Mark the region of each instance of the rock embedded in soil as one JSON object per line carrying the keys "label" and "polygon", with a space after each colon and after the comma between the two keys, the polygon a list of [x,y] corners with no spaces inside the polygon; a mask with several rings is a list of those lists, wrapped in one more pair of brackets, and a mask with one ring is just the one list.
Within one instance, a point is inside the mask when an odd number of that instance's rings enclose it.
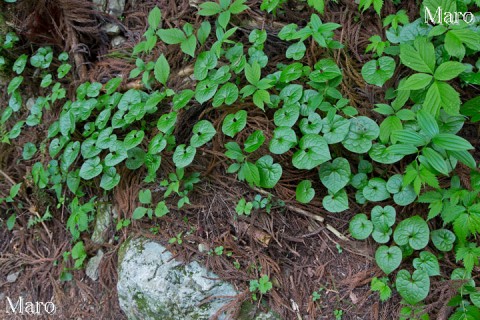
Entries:
{"label": "rock embedded in soil", "polygon": [[[221,307],[230,302],[233,297],[238,293],[229,282],[217,280],[218,276],[208,270],[195,261],[185,265],[174,259],[171,253],[167,251],[165,247],[155,242],[145,238],[141,238],[133,240],[127,240],[119,250],[118,277],[117,289],[120,307],[129,319],[162,320],[186,319],[184,320],[208,319],[216,313]],[[273,317],[263,315],[261,319],[273,319]],[[228,315],[222,314],[218,319],[226,319]]]}
{"label": "rock embedded in soil", "polygon": [[98,281],[99,273],[98,269],[104,254],[102,250],[98,250],[98,253],[88,261],[86,268],[86,275],[91,279],[94,281]]}

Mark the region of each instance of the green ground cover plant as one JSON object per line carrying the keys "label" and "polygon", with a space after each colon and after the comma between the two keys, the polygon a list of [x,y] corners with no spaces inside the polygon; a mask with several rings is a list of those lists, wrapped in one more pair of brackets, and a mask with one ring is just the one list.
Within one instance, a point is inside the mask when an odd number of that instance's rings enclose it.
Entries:
{"label": "green ground cover plant", "polygon": [[[349,234],[361,242],[371,237],[376,244],[375,261],[385,276],[372,279],[371,286],[383,302],[397,292],[405,305],[401,312],[402,319],[428,318],[421,308],[429,294],[432,277],[458,280],[458,294],[447,303],[456,309],[449,319],[480,319],[480,293],[476,287],[474,273],[479,264],[480,202],[480,174],[473,144],[460,134],[466,121],[474,123],[480,120],[479,97],[464,101],[455,86],[480,86],[480,28],[478,17],[474,24],[428,25],[422,17],[410,22],[403,9],[383,19],[386,38],[380,35],[371,37],[367,50],[374,55],[360,71],[367,84],[391,89],[383,102],[371,106],[376,118],[359,113],[342,94],[340,85],[344,76],[336,61],[326,55],[311,67],[301,61],[311,43],[331,53],[344,47],[334,36],[339,24],[322,21],[324,1],[307,1],[316,11],[305,25],[286,24],[277,35],[288,44],[285,54],[289,64],[278,64],[273,72],[266,73],[268,58],[264,51],[269,35],[265,30],[253,29],[244,43],[231,40],[240,29],[231,22],[232,17],[248,9],[245,0],[200,3],[198,14],[206,18],[196,30],[189,23],[177,28],[162,28],[162,12],[156,6],[148,15],[149,28],[131,52],[136,66],[130,73],[129,79],[140,79],[144,89],[121,90],[122,78],[113,78],[104,84],[85,82],[77,87],[73,99],[68,98],[63,79],[73,71],[67,53],[56,53],[48,46],[38,48],[31,56],[24,54],[10,65],[0,57],[0,67],[10,69],[13,75],[7,87],[9,100],[0,117],[0,138],[3,143],[15,143],[24,128],[42,125],[42,115],[61,103],[58,119],[49,124],[47,137],[39,143],[28,142],[23,145],[22,160],[43,159],[32,164],[29,178],[40,189],[53,190],[59,206],[67,206],[70,212],[66,227],[72,235],[73,248],[63,259],[73,258],[75,269],[83,266],[86,254],[80,235],[91,228],[97,197],[85,200],[84,186],[97,183],[105,195],[120,184],[123,166],[131,170],[145,169],[144,183],[164,191],[160,201],[155,200],[150,189],[142,189],[138,195],[139,206],[133,211],[132,220],[160,219],[173,210],[190,205],[189,195],[203,177],[191,168],[195,160],[217,135],[224,135],[224,156],[230,164],[226,173],[254,188],[273,189],[282,178],[283,169],[279,156],[286,157],[294,169],[316,172],[317,180],[304,179],[296,186],[295,195],[298,203],[309,203],[316,197],[322,197],[323,208],[332,214],[354,209],[353,200],[363,209],[349,223]],[[173,90],[168,86],[173,75],[167,57],[162,53],[152,61],[144,61],[159,41],[168,46],[178,46],[193,67],[195,89]],[[186,142],[178,142],[174,133],[180,111],[189,109],[193,101],[229,111],[218,128],[206,118],[196,121]],[[17,119],[15,115],[23,106],[21,91],[26,65],[37,70],[41,86],[49,94],[37,97],[26,119]],[[272,115],[273,132],[255,130],[241,144],[233,139],[248,127],[250,109],[233,107],[238,102],[255,105],[255,111]],[[253,210],[266,210],[283,205],[275,199],[258,197],[237,199],[235,210],[238,215],[250,215]],[[446,3],[456,11],[478,10],[478,2],[426,1],[421,5],[432,10]],[[266,295],[273,287],[267,274],[248,283],[253,297]],[[444,253],[453,252],[458,266],[450,275],[442,271]],[[359,1],[359,11],[364,12],[371,7],[381,16],[383,1]],[[15,45],[19,37],[9,32],[1,42],[0,54]],[[274,13],[282,7],[284,1],[263,0],[261,9]],[[156,175],[164,160],[174,163],[175,170],[161,179]],[[402,172],[373,170],[378,165],[391,165],[404,163]],[[17,183],[0,202],[13,202],[21,187]],[[397,208],[416,205],[416,214],[406,217],[400,215]],[[469,168],[469,183],[462,182],[457,171],[459,167]],[[391,79],[399,68],[407,70],[396,83]],[[181,232],[171,239],[170,244],[183,245]],[[429,222],[435,219],[444,225],[439,229],[431,229]],[[121,220],[115,229],[129,228],[130,220]],[[10,231],[15,223],[14,212],[6,222]],[[32,225],[46,220],[50,217],[46,214],[31,221]],[[216,247],[214,253],[221,256],[224,247]],[[326,192],[316,192],[314,185],[321,185]],[[334,317],[341,319],[344,311],[337,310]],[[65,268],[64,281],[71,278]],[[355,193],[354,199],[347,195],[352,189]],[[50,67],[53,61],[59,66],[54,70]],[[169,199],[175,198],[176,204],[170,205]],[[321,298],[317,291],[313,301]]]}

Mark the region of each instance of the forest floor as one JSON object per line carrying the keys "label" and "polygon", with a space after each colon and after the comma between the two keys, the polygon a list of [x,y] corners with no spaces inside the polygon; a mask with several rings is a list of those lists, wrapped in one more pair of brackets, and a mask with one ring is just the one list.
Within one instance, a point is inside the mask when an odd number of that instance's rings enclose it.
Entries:
{"label": "forest floor", "polygon": [[[231,309],[238,309],[241,303],[252,298],[247,285],[253,274],[261,271],[270,274],[274,288],[266,297],[269,306],[285,319],[334,319],[334,310],[343,310],[343,319],[391,319],[401,308],[398,294],[383,304],[377,294],[370,291],[370,280],[383,274],[375,263],[373,241],[359,242],[347,237],[349,220],[356,214],[369,208],[355,207],[338,214],[327,213],[318,199],[301,206],[295,199],[295,186],[302,180],[312,178],[314,174],[306,171],[299,175],[285,155],[283,178],[272,192],[274,205],[269,214],[254,210],[251,215],[238,217],[235,212],[236,202],[243,197],[267,196],[228,175],[226,158],[216,152],[224,143],[218,135],[212,142],[213,148],[194,162],[191,168],[204,177],[190,196],[190,205],[181,210],[173,210],[157,223],[135,221],[127,228],[117,231],[112,227],[108,235],[110,241],[102,245],[94,244],[87,233],[82,236],[89,257],[101,248],[105,254],[100,266],[100,279],[95,282],[88,278],[83,270],[73,271],[73,280],[65,282],[59,280],[63,269],[59,263],[64,252],[71,249],[70,232],[65,228],[66,215],[63,206],[51,206],[52,220],[27,229],[28,216],[46,209],[47,205],[55,202],[53,193],[28,187],[22,190],[19,202],[25,206],[15,208],[21,213],[13,230],[8,232],[4,223],[0,223],[0,297],[23,297],[27,301],[54,301],[57,307],[57,317],[63,319],[124,319],[116,294],[118,248],[129,237],[146,236],[168,246],[178,259],[186,262],[195,260],[205,265],[222,279],[230,281],[242,293],[231,304]],[[112,19],[121,26],[121,32],[126,40],[120,47],[112,48],[107,38],[91,23],[90,30],[75,30],[76,36],[51,31],[52,24],[46,12],[56,21],[58,15],[65,19],[72,19],[77,1],[59,0],[55,11],[43,1],[25,1],[25,10],[10,12],[13,26],[20,31],[24,44],[17,54],[28,48],[29,43],[55,46],[60,50],[73,47],[72,38],[87,45],[90,51],[82,55],[85,64],[77,68],[77,77],[71,81],[69,93],[74,92],[76,84],[85,80],[103,82],[120,74],[126,78],[136,62],[129,57],[132,49],[146,30],[148,12],[156,5],[161,9],[164,23],[173,26],[179,21],[195,24],[199,19],[189,0],[170,1],[136,0],[134,8],[129,0],[121,20],[99,14],[91,19],[98,21]],[[361,67],[371,57],[363,53],[372,35],[382,34],[382,22],[373,11],[359,15],[358,5],[351,1],[330,1],[323,19],[343,26],[334,37],[346,46],[329,56],[338,63],[344,74],[341,91],[361,113],[373,118],[372,104],[382,102],[385,93],[382,88],[366,85],[360,73]],[[34,160],[20,161],[23,142],[44,135],[49,121],[43,126],[34,128],[22,135],[22,140],[10,145],[0,143],[0,189],[9,190],[12,183],[23,182]],[[240,27],[244,38],[252,28],[263,28],[273,35],[290,22],[300,23],[310,17],[311,9],[290,0],[276,17],[254,9],[232,22]],[[129,218],[137,204],[137,192],[143,188],[142,172],[124,169],[120,183],[106,200],[114,205],[120,219]],[[217,110],[192,108],[180,115],[183,123],[176,134],[179,141],[186,140],[190,119],[203,117],[208,119],[218,128],[225,116]],[[266,132],[272,131],[271,121],[262,112],[250,116],[247,129],[236,139],[241,140],[259,127]],[[265,51],[272,63],[281,62],[286,46],[280,39],[267,41]],[[173,76],[192,66],[170,47],[167,52]],[[232,255],[212,255],[199,251],[199,243],[211,248],[222,246]],[[416,1],[401,3],[412,19],[417,13]],[[315,61],[318,56],[326,53],[312,47],[307,49],[307,60]],[[179,76],[172,89],[189,87],[188,81]],[[168,244],[169,239],[184,232],[183,244]],[[161,170],[169,173],[175,166],[166,159]],[[37,87],[33,86],[23,94],[32,97],[38,96]],[[98,187],[89,189],[86,197],[100,196]],[[395,8],[385,1],[384,14],[394,13]],[[6,276],[20,272],[14,282],[6,281]],[[431,285],[438,290],[437,298],[442,299],[445,289]],[[260,8],[257,1],[248,1],[249,8]],[[155,59],[159,54],[158,47],[146,61]],[[6,89],[0,96],[1,106],[7,99]],[[9,319],[4,309],[0,308],[0,318]],[[314,302],[311,295],[316,291],[321,297]],[[59,115],[53,110],[47,118],[54,119]],[[351,191],[349,197],[355,206],[355,192]],[[286,205],[275,205],[275,199],[282,199]],[[403,169],[392,167],[392,171]]]}

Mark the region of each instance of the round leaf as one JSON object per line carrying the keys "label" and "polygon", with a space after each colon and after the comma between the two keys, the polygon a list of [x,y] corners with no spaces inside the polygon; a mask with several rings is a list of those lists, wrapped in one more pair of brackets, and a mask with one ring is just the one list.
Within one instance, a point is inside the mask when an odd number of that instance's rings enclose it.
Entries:
{"label": "round leaf", "polygon": [[372,60],[366,63],[362,68],[361,72],[363,77],[367,83],[375,85],[381,87],[388,80],[392,77],[395,70],[396,65],[394,59],[390,57],[382,57],[377,60]]}
{"label": "round leaf", "polygon": [[424,270],[429,276],[433,276],[440,275],[440,272],[439,265],[437,257],[433,254],[427,251],[422,251],[419,256],[419,258],[415,258],[413,261],[413,265],[415,269],[420,270]]}
{"label": "round leaf", "polygon": [[428,274],[422,270],[418,270],[414,271],[412,275],[406,270],[400,270],[397,275],[396,282],[396,286],[397,290],[402,297],[405,301],[411,304],[415,304],[421,301],[426,298],[429,292],[430,286],[430,280]]}
{"label": "round leaf", "polygon": [[376,206],[372,209],[371,214],[371,218],[374,225],[376,229],[381,230],[389,230],[391,226],[393,226],[395,222],[396,212],[394,207],[390,206],[380,207],[382,206]]}
{"label": "round leaf", "polygon": [[288,151],[297,144],[297,137],[294,130],[289,127],[277,127],[273,133],[273,138],[270,142],[269,147],[270,152],[277,154],[282,154]]}
{"label": "round leaf", "polygon": [[447,252],[452,250],[453,249],[453,245],[456,239],[456,237],[454,233],[449,230],[445,229],[438,229],[440,230],[436,230],[432,231],[431,236],[432,241],[436,248],[441,251]]}
{"label": "round leaf", "polygon": [[358,214],[354,216],[350,222],[349,226],[349,230],[353,238],[360,240],[363,240],[369,237],[373,230],[373,225],[366,215],[362,213],[363,214]]}
{"label": "round leaf", "polygon": [[380,130],[376,122],[369,118],[362,116],[350,119],[350,124],[349,131],[346,137],[342,142],[342,143],[347,150],[354,152],[359,154],[368,152],[372,146],[372,140],[376,139],[379,136]]}
{"label": "round leaf", "polygon": [[100,164],[100,159],[97,155],[97,157],[86,160],[82,165],[79,174],[80,177],[85,180],[89,180],[92,179],[97,176],[102,172],[103,167],[101,163]]}
{"label": "round leaf", "polygon": [[376,202],[381,201],[388,199],[390,195],[386,188],[386,183],[383,179],[379,178],[373,178],[369,180],[367,185],[363,188],[363,194],[366,199],[370,201]]}
{"label": "round leaf", "polygon": [[193,128],[193,135],[190,140],[190,144],[191,146],[196,148],[201,146],[211,140],[216,133],[216,131],[213,125],[207,120],[202,120],[198,122],[197,122]]}
{"label": "round leaf", "polygon": [[379,267],[388,275],[400,266],[402,259],[402,252],[400,248],[396,246],[386,247],[388,246],[380,246],[377,250],[375,255],[375,259]]}
{"label": "round leaf", "polygon": [[265,155],[256,161],[255,165],[258,169],[260,177],[260,187],[265,188],[273,188],[282,176],[282,169],[281,165],[277,163],[273,164],[273,159],[270,155]]}
{"label": "round leaf", "polygon": [[396,243],[400,245],[404,245],[408,244],[415,250],[421,250],[428,244],[429,240],[430,231],[428,226],[424,219],[419,216],[414,216],[400,222],[396,228],[394,234],[394,239]]}
{"label": "round leaf", "polygon": [[303,180],[297,185],[296,192],[296,200],[302,203],[309,203],[313,198],[315,194],[315,190],[312,188],[312,184],[310,180]]}
{"label": "round leaf", "polygon": [[309,170],[331,159],[329,147],[324,138],[319,135],[312,134],[308,134],[303,136],[299,143],[299,150],[293,155],[292,162],[294,166],[298,169],[304,169]]}
{"label": "round leaf", "polygon": [[321,181],[332,193],[336,193],[347,185],[350,179],[351,172],[349,163],[347,159],[343,158],[337,158],[330,162],[326,162],[320,166],[319,174]]}
{"label": "round leaf", "polygon": [[322,202],[324,208],[330,212],[336,213],[337,212],[341,212],[346,210],[349,208],[348,203],[348,197],[346,192],[344,188],[338,192],[338,193],[325,196]]}
{"label": "round leaf", "polygon": [[185,143],[177,146],[175,151],[173,155],[173,161],[175,164],[177,168],[183,168],[187,166],[192,162],[194,158],[196,153],[196,149],[192,146],[190,146],[186,147]]}

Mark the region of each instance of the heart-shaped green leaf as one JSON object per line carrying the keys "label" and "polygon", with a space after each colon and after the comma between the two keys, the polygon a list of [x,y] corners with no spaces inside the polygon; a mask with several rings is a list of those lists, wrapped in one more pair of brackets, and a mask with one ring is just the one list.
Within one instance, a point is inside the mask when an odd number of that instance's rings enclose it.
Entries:
{"label": "heart-shaped green leaf", "polygon": [[307,118],[305,118],[301,119],[299,123],[299,127],[303,135],[304,134],[317,134],[321,131],[323,124],[323,123],[322,119],[318,113],[313,112],[309,114]]}
{"label": "heart-shaped green leaf", "polygon": [[100,187],[107,191],[113,189],[119,182],[121,177],[120,176],[116,171],[115,167],[109,167],[105,169],[100,182]]}
{"label": "heart-shaped green leaf", "polygon": [[139,168],[144,164],[146,152],[136,146],[135,148],[128,150],[127,154],[128,156],[126,163],[127,168],[131,170],[135,170]]}
{"label": "heart-shaped green leaf", "polygon": [[315,194],[315,190],[312,188],[312,184],[310,180],[303,180],[297,185],[296,192],[296,200],[302,203],[309,203],[313,198]]}
{"label": "heart-shaped green leaf", "polygon": [[165,202],[166,201],[162,201],[158,203],[155,209],[155,216],[160,218],[161,217],[162,217],[169,213],[169,210]]}
{"label": "heart-shaped green leaf", "polygon": [[323,207],[330,212],[336,213],[337,212],[341,212],[346,210],[349,208],[348,203],[348,197],[346,192],[344,188],[337,193],[335,194],[330,194],[324,197],[322,201]]}
{"label": "heart-shaped green leaf", "polygon": [[118,109],[123,111],[127,111],[131,109],[134,106],[140,103],[141,103],[141,98],[140,91],[133,89],[131,89],[124,93],[117,106]]}
{"label": "heart-shaped green leaf", "polygon": [[124,140],[124,146],[127,151],[139,145],[142,141],[145,135],[143,130],[131,130],[127,135]]}
{"label": "heart-shaped green leaf", "polygon": [[420,270],[424,270],[429,276],[433,276],[440,275],[440,272],[439,265],[437,257],[433,254],[427,251],[422,251],[419,256],[419,257],[414,259],[413,261],[413,265],[415,269]]}
{"label": "heart-shaped green leaf", "polygon": [[229,105],[233,104],[238,98],[239,91],[237,86],[233,83],[229,82],[229,83],[224,84],[217,92],[214,97],[212,104],[214,107],[218,107],[224,104]]}
{"label": "heart-shaped green leaf", "polygon": [[269,148],[270,152],[277,154],[282,154],[288,151],[297,144],[297,137],[294,130],[289,127],[277,127],[274,131],[272,140],[270,141]]}
{"label": "heart-shaped green leaf", "polygon": [[378,266],[388,275],[400,266],[402,259],[402,252],[400,248],[396,246],[386,247],[388,246],[380,246],[377,250],[375,256],[376,261]]}
{"label": "heart-shaped green leaf", "polygon": [[260,187],[265,188],[273,188],[282,176],[282,169],[281,165],[277,163],[273,164],[273,159],[270,155],[266,155],[257,160],[255,164],[259,171],[260,179]]}
{"label": "heart-shaped green leaf", "polygon": [[83,141],[81,149],[83,159],[89,159],[98,156],[99,153],[103,150],[96,146],[97,140],[92,138]]}
{"label": "heart-shaped green leaf", "polygon": [[97,176],[102,172],[103,167],[101,163],[100,164],[100,159],[97,155],[97,157],[86,160],[82,165],[79,174],[80,177],[85,180],[89,180],[92,179]]}
{"label": "heart-shaped green leaf", "polygon": [[120,163],[124,160],[128,158],[128,154],[126,149],[124,148],[118,147],[107,155],[105,158],[105,165],[111,167],[113,167]]}
{"label": "heart-shaped green leaf", "polygon": [[177,120],[177,112],[171,112],[162,115],[157,122],[157,126],[158,130],[166,134],[171,132],[172,131]]}
{"label": "heart-shaped green leaf", "polygon": [[454,233],[449,230],[445,229],[438,229],[440,230],[435,230],[431,232],[431,238],[433,243],[438,250],[446,252],[450,251],[453,249],[453,245],[456,239],[456,237]]}
{"label": "heart-shaped green leaf", "polygon": [[300,110],[299,106],[295,104],[290,104],[292,105],[286,105],[276,111],[274,115],[274,122],[276,126],[282,126],[291,127],[296,123],[298,119],[300,114]]}
{"label": "heart-shaped green leaf", "polygon": [[372,146],[372,140],[376,139],[379,135],[380,131],[379,127],[374,120],[363,116],[359,116],[350,120],[350,124],[349,131],[342,143],[347,150],[360,154],[368,152]]}
{"label": "heart-shaped green leaf", "polygon": [[196,148],[192,146],[188,146],[188,147],[184,144],[182,144],[177,146],[173,155],[173,161],[175,164],[177,168],[183,168],[189,165],[193,160],[195,156],[196,152]]}
{"label": "heart-shaped green leaf", "polygon": [[329,117],[324,118],[323,121],[322,132],[324,137],[328,144],[334,144],[344,140],[347,135],[350,128],[350,121],[338,115],[334,115],[333,119],[329,119]]}
{"label": "heart-shaped green leaf", "polygon": [[395,208],[391,206],[387,206],[383,207],[379,206],[376,206],[372,209],[371,214],[371,218],[374,225],[376,229],[381,230],[386,230],[390,229],[390,227],[394,225],[395,221],[396,213]]}
{"label": "heart-shaped green leaf", "polygon": [[421,301],[426,298],[429,292],[430,288],[430,280],[428,274],[422,270],[418,270],[414,271],[412,275],[406,270],[400,270],[397,274],[396,283],[396,287],[399,293],[405,301],[411,304],[415,304]]}
{"label": "heart-shaped green leaf", "polygon": [[367,187],[366,185],[363,190],[363,194],[366,199],[370,201],[382,201],[387,199],[391,196],[390,195],[386,188],[386,183],[383,179],[379,178],[373,178],[368,181]]}
{"label": "heart-shaped green leaf", "polygon": [[377,60],[372,60],[364,64],[361,71],[363,77],[367,83],[375,85],[381,87],[388,80],[392,77],[395,70],[396,63],[394,59],[390,57],[382,57]]}
{"label": "heart-shaped green leaf", "polygon": [[211,140],[216,133],[216,131],[213,125],[207,120],[202,120],[198,122],[197,122],[193,128],[193,135],[190,140],[190,144],[191,146],[196,148],[201,146]]}
{"label": "heart-shaped green leaf", "polygon": [[37,147],[32,143],[30,142],[26,142],[23,148],[22,156],[24,160],[30,160],[37,151]]}
{"label": "heart-shaped green leaf", "polygon": [[164,150],[167,145],[167,139],[161,132],[151,139],[151,140],[148,147],[148,152],[151,154],[157,154]]}
{"label": "heart-shaped green leaf", "polygon": [[394,234],[394,238],[395,242],[399,245],[404,245],[409,244],[413,249],[417,250],[421,250],[428,244],[429,240],[430,231],[428,226],[424,219],[419,216],[414,216],[401,221],[398,225],[395,230]]}
{"label": "heart-shaped green leaf", "polygon": [[217,83],[208,79],[207,79],[198,83],[195,92],[195,99],[201,104],[202,104],[210,99],[214,96],[216,92],[218,87]]}
{"label": "heart-shaped green leaf", "polygon": [[332,193],[336,193],[347,185],[350,179],[351,169],[348,160],[344,158],[337,158],[330,162],[326,162],[320,166],[319,174],[321,181]]}
{"label": "heart-shaped green leaf", "polygon": [[373,225],[366,215],[362,213],[363,214],[358,214],[354,216],[350,222],[349,226],[349,230],[351,234],[355,239],[362,240],[366,239],[372,233],[373,229]]}
{"label": "heart-shaped green leaf", "polygon": [[324,138],[319,135],[312,134],[308,134],[303,136],[299,143],[300,150],[294,153],[292,160],[292,164],[298,169],[304,169],[309,170],[331,159],[329,147]]}
{"label": "heart-shaped green leaf", "polygon": [[243,110],[239,110],[238,112],[234,114],[230,114],[226,116],[223,122],[222,128],[222,132],[228,136],[233,138],[235,135],[245,128],[247,121],[247,111]]}
{"label": "heart-shaped green leaf", "polygon": [[71,164],[73,164],[77,157],[80,152],[80,144],[79,140],[74,142],[70,142],[65,148],[64,152],[62,156],[62,162],[61,166],[64,171],[67,171]]}
{"label": "heart-shaped green leaf", "polygon": [[384,229],[378,229],[374,227],[374,229],[372,233],[372,237],[377,243],[384,244],[390,241],[390,237],[393,232],[392,228]]}
{"label": "heart-shaped green leaf", "polygon": [[256,130],[247,138],[244,144],[244,149],[245,151],[250,153],[255,151],[263,144],[265,140],[265,136],[263,135],[263,131],[259,130]]}

